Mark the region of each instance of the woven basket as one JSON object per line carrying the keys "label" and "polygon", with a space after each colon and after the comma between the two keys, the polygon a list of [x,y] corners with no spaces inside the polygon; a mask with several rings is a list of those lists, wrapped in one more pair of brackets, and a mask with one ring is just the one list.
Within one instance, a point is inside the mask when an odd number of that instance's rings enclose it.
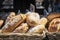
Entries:
{"label": "woven basket", "polygon": [[48,32],[47,35],[49,40],[60,40],[60,32],[56,32],[54,33]]}
{"label": "woven basket", "polygon": [[34,34],[28,33],[3,33],[5,34],[0,33],[0,40],[43,40],[41,39],[45,38],[45,32],[42,34],[36,34],[32,33]]}

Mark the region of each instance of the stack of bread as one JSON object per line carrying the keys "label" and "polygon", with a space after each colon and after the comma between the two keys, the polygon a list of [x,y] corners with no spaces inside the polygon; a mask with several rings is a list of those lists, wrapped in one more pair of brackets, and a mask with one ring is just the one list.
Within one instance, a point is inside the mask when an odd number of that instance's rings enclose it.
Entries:
{"label": "stack of bread", "polygon": [[7,18],[5,22],[5,25],[2,27],[1,32],[4,33],[13,33],[11,32],[16,33],[43,33],[44,30],[45,32],[45,26],[48,21],[47,18],[40,18],[40,15],[38,13],[32,12],[28,12],[25,14],[20,13],[19,15],[15,15],[14,11],[13,13],[12,11],[9,16]]}

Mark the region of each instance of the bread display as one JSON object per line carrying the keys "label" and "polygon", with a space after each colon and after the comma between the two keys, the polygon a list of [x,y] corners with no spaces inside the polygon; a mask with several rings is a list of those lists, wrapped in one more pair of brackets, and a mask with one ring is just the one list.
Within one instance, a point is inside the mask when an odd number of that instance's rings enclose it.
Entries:
{"label": "bread display", "polygon": [[26,14],[22,14],[20,13],[19,15],[15,15],[14,11],[13,13],[12,11],[8,17],[7,16],[6,22],[2,28],[1,31],[3,33],[43,33],[44,30],[45,32],[45,26],[48,21],[47,18],[43,17],[44,18],[40,18],[40,15],[38,13],[32,12],[27,12]]}
{"label": "bread display", "polygon": [[17,26],[23,22],[25,22],[23,21],[27,18],[26,17],[24,14],[18,14],[20,15],[16,15],[16,16],[11,18],[11,20],[4,25],[2,29],[2,33],[9,33],[13,31]]}
{"label": "bread display", "polygon": [[7,18],[5,24],[13,17],[17,14],[13,13],[15,12],[11,12]]}
{"label": "bread display", "polygon": [[3,25],[4,21],[2,20],[0,20],[0,27]]}
{"label": "bread display", "polygon": [[42,25],[46,25],[47,21],[48,22],[47,18],[42,18],[41,17],[40,22],[39,24]]}
{"label": "bread display", "polygon": [[27,14],[26,22],[32,27],[39,25],[39,23],[40,17],[38,13],[31,12],[30,14],[30,12],[28,13]]}
{"label": "bread display", "polygon": [[39,25],[35,27],[34,27],[27,32],[30,33],[43,33],[44,29],[45,31],[45,26],[43,25]]}
{"label": "bread display", "polygon": [[23,23],[12,32],[17,33],[26,33],[27,32],[29,28],[27,23]]}
{"label": "bread display", "polygon": [[56,18],[52,20],[49,24],[48,31],[51,32],[56,32],[60,31],[60,18]]}

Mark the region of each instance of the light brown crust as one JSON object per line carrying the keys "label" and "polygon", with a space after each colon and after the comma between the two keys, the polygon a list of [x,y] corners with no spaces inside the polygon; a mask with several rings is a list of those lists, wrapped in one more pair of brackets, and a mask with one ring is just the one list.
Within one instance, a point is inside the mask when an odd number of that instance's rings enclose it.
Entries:
{"label": "light brown crust", "polygon": [[29,28],[27,23],[23,23],[12,32],[17,33],[26,33],[27,32]]}
{"label": "light brown crust", "polygon": [[4,21],[2,20],[0,20],[0,27],[3,25]]}
{"label": "light brown crust", "polygon": [[5,22],[5,24],[10,20],[12,20],[10,19],[16,15],[15,12],[11,12],[7,18]]}
{"label": "light brown crust", "polygon": [[47,18],[41,18],[40,21],[40,23],[38,24],[42,25],[46,25],[48,21]]}
{"label": "light brown crust", "polygon": [[45,31],[45,26],[43,25],[38,25],[34,27],[29,30],[28,33],[43,33],[44,29]]}
{"label": "light brown crust", "polygon": [[7,23],[3,26],[2,31],[4,33],[9,33],[13,31],[17,26],[23,22],[25,22],[23,21],[27,18],[26,17],[24,14],[20,14],[14,17]]}
{"label": "light brown crust", "polygon": [[60,18],[56,18],[52,20],[49,25],[48,30],[50,32],[58,32],[56,31],[60,30]]}
{"label": "light brown crust", "polygon": [[59,18],[60,17],[60,13],[50,13],[46,18],[50,21],[55,18]]}

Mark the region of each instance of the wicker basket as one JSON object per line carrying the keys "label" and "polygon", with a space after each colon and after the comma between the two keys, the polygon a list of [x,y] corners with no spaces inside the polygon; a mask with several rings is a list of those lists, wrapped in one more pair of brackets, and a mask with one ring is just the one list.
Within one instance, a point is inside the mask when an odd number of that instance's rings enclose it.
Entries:
{"label": "wicker basket", "polygon": [[28,33],[6,33],[4,34],[0,33],[0,40],[43,40],[41,39],[45,38],[45,32],[42,34],[36,34],[32,33],[34,34]]}
{"label": "wicker basket", "polygon": [[54,33],[48,32],[47,35],[49,39],[50,40],[60,40],[60,32],[56,32]]}

